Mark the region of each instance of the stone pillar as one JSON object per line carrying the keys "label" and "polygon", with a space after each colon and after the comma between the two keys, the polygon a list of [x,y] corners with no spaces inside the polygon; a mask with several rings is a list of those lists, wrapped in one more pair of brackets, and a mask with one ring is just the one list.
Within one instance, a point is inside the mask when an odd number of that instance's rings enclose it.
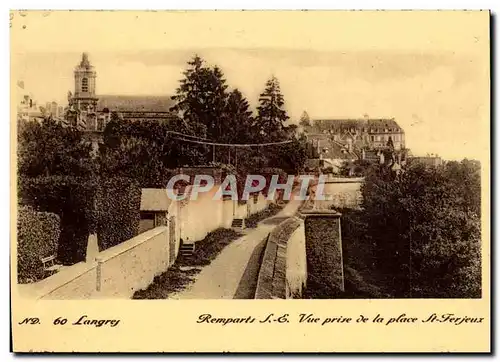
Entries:
{"label": "stone pillar", "polygon": [[305,211],[301,213],[305,220],[305,232],[307,263],[307,294],[313,297],[322,298],[334,298],[344,292],[344,279],[342,249],[341,228],[340,218],[341,214],[334,211],[326,210],[316,211]]}

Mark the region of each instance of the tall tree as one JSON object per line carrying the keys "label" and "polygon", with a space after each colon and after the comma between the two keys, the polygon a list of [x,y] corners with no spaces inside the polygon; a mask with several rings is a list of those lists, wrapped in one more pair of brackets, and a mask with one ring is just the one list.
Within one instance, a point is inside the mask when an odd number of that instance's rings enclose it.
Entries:
{"label": "tall tree", "polygon": [[284,98],[281,92],[279,81],[274,75],[266,83],[264,92],[260,94],[259,101],[259,106],[257,107],[258,115],[255,122],[256,128],[263,140],[272,141],[278,141],[284,137],[283,131],[285,126],[285,122],[290,118],[284,108],[285,103]]}
{"label": "tall tree", "polygon": [[192,60],[188,62],[188,68],[184,73],[184,78],[180,80],[180,86],[176,89],[176,93],[171,99],[175,101],[175,105],[170,110],[186,123],[188,130],[197,136],[217,140],[221,139],[222,135],[226,130],[222,123],[224,119],[224,115],[227,99],[227,88],[226,81],[220,68],[216,67],[211,68],[206,65],[203,59],[196,55]]}
{"label": "tall tree", "polygon": [[303,127],[311,126],[311,123],[310,118],[307,112],[305,111],[304,110],[301,116],[299,121],[299,125]]}
{"label": "tall tree", "polygon": [[249,104],[247,100],[238,89],[234,89],[229,95],[226,106],[225,115],[226,119],[227,131],[223,136],[223,140],[227,142],[236,142],[241,143],[253,141],[252,132],[252,127],[253,119]]}

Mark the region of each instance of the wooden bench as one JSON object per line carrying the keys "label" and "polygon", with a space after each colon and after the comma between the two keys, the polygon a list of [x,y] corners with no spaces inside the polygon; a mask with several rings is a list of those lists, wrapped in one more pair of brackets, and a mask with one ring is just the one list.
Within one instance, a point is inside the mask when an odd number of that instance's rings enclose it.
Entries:
{"label": "wooden bench", "polygon": [[41,258],[41,260],[46,276],[49,276],[53,274],[58,271],[61,266],[57,264],[56,263],[56,255],[50,255],[50,256],[43,258]]}

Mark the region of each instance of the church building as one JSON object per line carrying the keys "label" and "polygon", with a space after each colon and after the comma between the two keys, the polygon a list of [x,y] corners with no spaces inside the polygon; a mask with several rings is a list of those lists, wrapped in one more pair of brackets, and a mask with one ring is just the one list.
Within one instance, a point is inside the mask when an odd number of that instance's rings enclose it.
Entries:
{"label": "church building", "polygon": [[102,138],[102,133],[107,124],[111,119],[111,114],[115,112],[118,118],[130,121],[157,120],[169,120],[172,116],[169,109],[174,104],[169,96],[103,95],[97,95],[97,72],[93,65],[91,64],[87,53],[83,53],[81,60],[74,70],[74,93],[68,91],[68,106],[65,113],[66,122],[70,125],[78,128],[86,132],[96,146],[98,141]]}

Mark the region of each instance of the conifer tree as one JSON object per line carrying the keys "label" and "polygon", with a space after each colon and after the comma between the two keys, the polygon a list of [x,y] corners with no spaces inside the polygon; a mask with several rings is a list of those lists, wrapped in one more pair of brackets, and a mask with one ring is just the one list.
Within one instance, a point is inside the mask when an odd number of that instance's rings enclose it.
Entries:
{"label": "conifer tree", "polygon": [[170,110],[177,114],[185,123],[193,135],[209,138],[213,140],[220,140],[226,126],[223,124],[225,107],[227,100],[227,84],[221,69],[216,66],[212,68],[206,66],[203,59],[196,55],[192,60],[188,62],[188,68],[184,73],[184,78],[180,80],[180,86],[176,89],[176,93],[171,99],[175,101],[175,105]]}
{"label": "conifer tree", "polygon": [[304,111],[301,116],[299,121],[299,125],[303,127],[310,126],[311,126],[310,118],[307,112],[305,111]]}
{"label": "conifer tree", "polygon": [[284,98],[281,92],[279,81],[274,75],[266,83],[264,92],[260,94],[259,101],[259,106],[257,107],[258,115],[256,121],[256,127],[262,139],[269,141],[277,141],[284,137],[283,130],[285,126],[285,122],[290,118],[284,108],[285,103]]}

